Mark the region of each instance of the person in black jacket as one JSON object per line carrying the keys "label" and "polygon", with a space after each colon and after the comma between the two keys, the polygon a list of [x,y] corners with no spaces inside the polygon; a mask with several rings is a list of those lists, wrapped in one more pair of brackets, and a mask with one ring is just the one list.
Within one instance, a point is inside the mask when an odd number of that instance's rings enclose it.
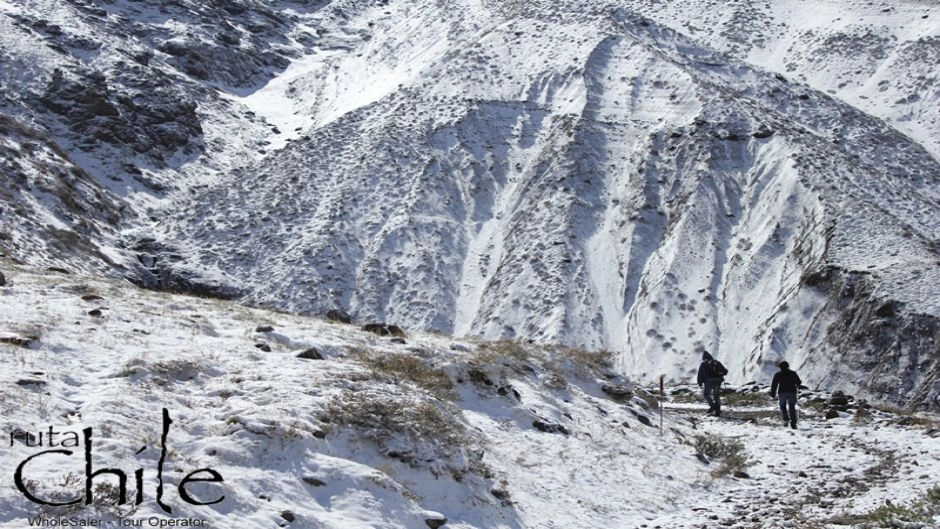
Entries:
{"label": "person in black jacket", "polygon": [[703,396],[709,406],[708,415],[713,415],[719,417],[721,412],[720,391],[720,387],[724,379],[728,372],[726,368],[707,351],[703,351],[702,360],[698,371],[697,380],[699,387],[704,387]]}
{"label": "person in black jacket", "polygon": [[789,424],[792,429],[797,429],[797,415],[796,410],[797,394],[801,381],[797,373],[789,369],[789,364],[785,361],[781,361],[777,366],[781,369],[773,376],[770,392],[770,396],[773,398],[779,394],[779,404],[784,424]]}

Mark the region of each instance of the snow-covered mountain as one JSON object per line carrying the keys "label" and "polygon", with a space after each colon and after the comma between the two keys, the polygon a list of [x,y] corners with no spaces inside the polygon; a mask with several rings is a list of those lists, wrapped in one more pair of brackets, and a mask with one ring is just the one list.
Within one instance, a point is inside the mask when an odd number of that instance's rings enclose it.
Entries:
{"label": "snow-covered mountain", "polygon": [[[782,426],[764,384],[728,388],[722,418],[705,417],[700,397],[687,387],[670,387],[666,411],[660,420],[657,397],[612,372],[609,354],[507,341],[466,340],[416,332],[404,337],[378,336],[352,325],[246,307],[235,302],[139,290],[124,281],[74,273],[37,271],[1,260],[7,283],[0,287],[0,394],[2,401],[0,465],[0,527],[182,527],[330,529],[431,529],[446,518],[444,529],[539,529],[555,527],[699,528],[704,525],[753,529],[784,527],[931,527],[940,521],[940,425],[936,414],[902,414],[810,390],[802,395],[798,430]],[[111,470],[93,477],[91,503],[54,507],[32,501],[14,484],[17,467],[23,489],[42,501],[65,503],[82,497],[87,471]],[[211,469],[219,479],[202,482],[185,482],[196,469]],[[120,498],[120,473],[126,477],[126,498]]]}
{"label": "snow-covered mountain", "polygon": [[209,294],[306,314],[342,308],[361,321],[376,320],[463,336],[522,338],[615,351],[619,371],[646,381],[663,372],[676,381],[690,377],[704,348],[723,359],[739,382],[765,377],[780,358],[788,358],[812,386],[865,392],[900,402],[923,402],[936,392],[940,346],[940,142],[938,76],[940,10],[925,2],[670,2],[260,2],[2,2],[1,9],[4,168],[2,252],[23,262],[121,274],[145,286]]}

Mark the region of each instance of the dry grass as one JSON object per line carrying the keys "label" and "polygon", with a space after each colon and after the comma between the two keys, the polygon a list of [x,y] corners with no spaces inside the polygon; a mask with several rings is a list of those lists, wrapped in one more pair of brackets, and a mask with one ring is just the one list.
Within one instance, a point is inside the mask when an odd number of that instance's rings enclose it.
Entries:
{"label": "dry grass", "polygon": [[713,435],[697,435],[691,444],[698,453],[710,459],[719,461],[719,466],[711,472],[713,477],[721,477],[741,471],[751,463],[744,450],[744,445],[740,442],[735,440]]}
{"label": "dry grass", "polygon": [[341,428],[355,428],[361,437],[375,442],[385,455],[414,466],[419,463],[414,454],[390,450],[389,445],[397,440],[404,441],[404,445],[412,448],[415,452],[428,451],[442,457],[465,447],[468,442],[468,437],[464,426],[456,420],[454,414],[435,402],[408,398],[398,398],[366,392],[346,391],[336,397],[328,404],[320,418],[328,432],[337,432]]}
{"label": "dry grass", "polygon": [[539,369],[551,372],[549,379],[553,385],[566,386],[566,374],[573,374],[580,377],[598,376],[612,369],[614,354],[609,351],[591,351],[567,346],[524,343],[518,340],[503,339],[497,341],[480,343],[479,348],[480,352],[468,362],[471,368],[485,368],[491,366],[501,366],[519,374],[532,374]]}
{"label": "dry grass", "polygon": [[116,373],[115,377],[133,377],[139,374],[144,374],[148,373],[156,377],[167,381],[172,380],[188,380],[196,377],[208,368],[203,362],[195,360],[177,359],[149,363],[139,357],[126,362],[122,368]]}
{"label": "dry grass", "polygon": [[457,396],[453,382],[443,369],[430,366],[426,360],[410,355],[391,353],[376,353],[361,349],[352,352],[352,357],[376,373],[390,377],[397,382],[408,382],[443,400],[456,400]]}
{"label": "dry grass", "polygon": [[761,391],[755,392],[745,392],[741,393],[735,392],[721,393],[722,406],[761,406],[777,402],[767,394]]}
{"label": "dry grass", "polygon": [[862,528],[899,527],[906,527],[910,524],[932,524],[936,516],[940,514],[940,484],[927,491],[922,498],[908,504],[902,505],[885,504],[868,513],[855,515],[843,515],[826,520],[830,523]]}

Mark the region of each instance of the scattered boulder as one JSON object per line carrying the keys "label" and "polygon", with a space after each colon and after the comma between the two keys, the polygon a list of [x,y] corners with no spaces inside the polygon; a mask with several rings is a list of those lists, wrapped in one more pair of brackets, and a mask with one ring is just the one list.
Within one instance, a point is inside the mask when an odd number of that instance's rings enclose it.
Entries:
{"label": "scattered boulder", "polygon": [[846,396],[843,392],[839,391],[835,391],[832,395],[829,400],[829,404],[833,406],[848,406],[850,401],[849,397]]}
{"label": "scattered boulder", "polygon": [[635,411],[636,410],[631,410],[638,420],[643,424],[650,427],[653,427],[652,421],[647,416]]}
{"label": "scattered boulder", "polygon": [[633,392],[628,386],[609,383],[604,383],[601,388],[604,393],[608,395],[614,400],[620,402],[625,402],[630,400],[633,396]]}
{"label": "scattered boulder", "polygon": [[268,344],[264,343],[256,343],[255,346],[257,348],[264,352],[271,352],[271,348]]}
{"label": "scattered boulder", "polygon": [[511,394],[517,402],[521,402],[521,394],[515,389],[511,386],[507,385],[505,386],[501,386],[497,388],[497,392],[500,396],[507,397]]}
{"label": "scattered boulder", "polygon": [[327,483],[315,477],[309,476],[305,476],[301,478],[303,482],[309,485],[317,487],[321,487],[326,485]]}
{"label": "scattered boulder", "polygon": [[57,273],[65,275],[70,275],[70,271],[61,267],[47,267],[46,271],[50,272]]}
{"label": "scattered boulder", "polygon": [[468,376],[471,382],[477,385],[481,385],[492,386],[494,383],[483,370],[476,368],[470,368],[468,371]]}
{"label": "scattered boulder", "polygon": [[42,386],[47,385],[45,381],[37,379],[18,379],[15,383],[20,386],[24,387],[29,386]]}
{"label": "scattered boulder", "polygon": [[6,286],[7,282],[5,277],[3,273],[1,271],[0,274],[0,287]]}
{"label": "scattered boulder", "polygon": [[566,435],[570,435],[570,431],[562,425],[556,423],[540,420],[542,419],[535,419],[532,423],[533,428],[546,433],[560,433]]}
{"label": "scattered boulder", "polygon": [[763,126],[760,127],[760,128],[752,133],[752,136],[757,139],[764,139],[769,137],[775,134],[773,130]]}
{"label": "scattered boulder", "polygon": [[94,294],[86,294],[81,297],[82,300],[88,302],[95,301],[99,301],[104,299],[102,296]]}
{"label": "scattered boulder", "polygon": [[352,319],[350,315],[344,311],[339,309],[330,309],[326,314],[327,320],[332,321],[348,324],[352,323]]}
{"label": "scattered boulder", "polygon": [[260,325],[256,327],[255,332],[260,333],[265,333],[272,332],[274,331],[274,327],[270,325]]}
{"label": "scattered boulder", "polygon": [[745,472],[740,470],[733,472],[733,476],[736,478],[743,479],[750,479],[750,475]]}
{"label": "scattered boulder", "polygon": [[4,343],[25,348],[32,348],[39,339],[36,337],[22,336],[17,334],[0,332],[0,343]]}
{"label": "scattered boulder", "polygon": [[102,317],[103,315],[101,308],[96,308],[96,309],[89,310],[87,314],[93,317]]}
{"label": "scattered boulder", "polygon": [[407,338],[407,336],[401,328],[395,325],[391,325],[383,323],[371,323],[363,326],[362,330],[381,336],[393,336],[403,338]]}
{"label": "scattered boulder", "polygon": [[312,360],[323,360],[324,358],[320,352],[315,348],[311,347],[303,351],[297,355],[297,358]]}
{"label": "scattered boulder", "polygon": [[405,339],[404,338],[396,337],[392,337],[390,341],[391,343],[400,344],[405,344],[407,343]]}
{"label": "scattered boulder", "polygon": [[294,522],[296,518],[293,512],[288,510],[285,510],[280,513],[282,518],[288,522],[289,523]]}
{"label": "scattered boulder", "polygon": [[425,511],[421,514],[427,526],[431,529],[437,529],[441,527],[446,524],[448,520],[443,514],[433,511]]}
{"label": "scattered boulder", "polygon": [[828,420],[839,418],[839,411],[833,408],[828,408],[824,417]]}
{"label": "scattered boulder", "polygon": [[641,388],[636,388],[636,398],[632,399],[632,402],[640,405],[645,408],[652,409],[658,409],[660,404],[659,397],[652,393]]}

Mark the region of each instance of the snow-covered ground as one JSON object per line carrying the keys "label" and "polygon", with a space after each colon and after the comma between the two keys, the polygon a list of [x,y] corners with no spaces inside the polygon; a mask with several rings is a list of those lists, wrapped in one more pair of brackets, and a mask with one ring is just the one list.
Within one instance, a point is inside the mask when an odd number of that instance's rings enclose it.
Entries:
{"label": "snow-covered ground", "polygon": [[[444,528],[701,527],[846,527],[887,503],[909,506],[940,485],[940,447],[937,417],[897,415],[872,409],[866,418],[847,414],[828,421],[807,403],[818,395],[806,394],[799,431],[781,427],[768,400],[737,401],[726,395],[725,419],[706,418],[693,390],[672,386],[660,436],[655,400],[610,370],[607,356],[519,342],[488,342],[409,332],[405,339],[368,333],[355,326],[245,307],[232,302],[142,291],[115,280],[34,270],[3,263],[8,285],[0,288],[0,394],[3,398],[0,506],[0,527],[28,527],[30,517],[74,516],[87,520],[205,520],[208,527],[418,528],[439,513],[449,520]],[[39,507],[14,488],[13,473],[20,462],[49,448],[48,428],[53,427],[56,444],[92,428],[92,469],[119,468],[128,474],[128,504],[119,507],[97,500],[114,497],[115,476],[95,476],[92,506]],[[65,501],[78,497],[84,485],[83,443],[70,456],[46,453],[24,466],[24,486],[41,499]],[[699,438],[716,443],[738,441],[749,463],[719,476],[722,458],[711,457]],[[216,470],[225,482],[187,485],[197,501],[224,500],[211,506],[192,506],[181,500],[177,488],[184,476],[201,467]],[[163,514],[156,502],[157,470],[160,466],[163,408],[172,421],[166,432],[163,499],[174,515]],[[143,469],[143,501],[135,506],[134,470]],[[614,398],[617,388],[632,393]]]}

